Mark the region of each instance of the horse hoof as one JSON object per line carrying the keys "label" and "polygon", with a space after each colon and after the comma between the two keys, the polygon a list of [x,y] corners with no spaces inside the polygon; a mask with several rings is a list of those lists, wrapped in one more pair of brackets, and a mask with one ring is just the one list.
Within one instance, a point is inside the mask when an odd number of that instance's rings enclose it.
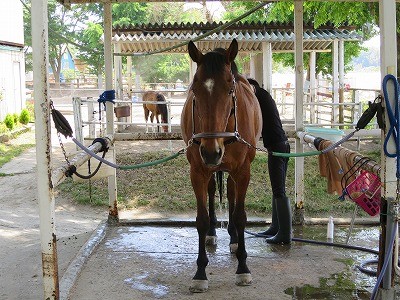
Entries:
{"label": "horse hoof", "polygon": [[208,280],[200,280],[194,279],[193,278],[192,283],[189,289],[192,293],[202,293],[207,291],[208,289]]}
{"label": "horse hoof", "polygon": [[230,253],[236,253],[236,252],[238,248],[238,244],[237,243],[233,243],[229,245],[230,249]]}
{"label": "horse hoof", "polygon": [[206,245],[217,245],[217,236],[206,236],[206,242],[205,240]]}
{"label": "horse hoof", "polygon": [[244,273],[242,274],[236,274],[236,285],[241,286],[246,286],[251,285],[252,281],[252,275],[249,273]]}

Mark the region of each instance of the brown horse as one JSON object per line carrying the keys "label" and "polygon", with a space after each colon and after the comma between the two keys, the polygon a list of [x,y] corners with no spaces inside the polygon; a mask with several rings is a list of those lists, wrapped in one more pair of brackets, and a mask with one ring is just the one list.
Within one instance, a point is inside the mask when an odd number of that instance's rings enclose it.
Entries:
{"label": "brown horse", "polygon": [[[143,94],[143,99],[142,97],[143,102],[152,102],[150,103],[143,103],[146,125],[146,132],[148,132],[147,124],[149,115],[150,113],[150,120],[152,124],[155,116],[157,123],[158,132],[160,132],[160,127],[159,115],[161,115],[161,119],[162,123],[166,124],[168,123],[168,111],[165,97],[160,93],[153,91],[148,91]],[[168,125],[163,125],[162,127],[164,132],[168,132]],[[152,103],[154,102],[160,102],[160,104]],[[154,126],[153,129],[154,132]]]}
{"label": "brown horse", "polygon": [[236,252],[238,263],[236,274],[236,285],[249,285],[252,280],[251,275],[246,263],[247,254],[245,248],[244,231],[246,223],[246,215],[244,205],[246,193],[250,178],[250,165],[255,156],[256,151],[254,147],[261,136],[262,119],[259,105],[250,85],[245,78],[239,75],[237,79],[232,76],[231,65],[239,51],[237,41],[233,39],[225,55],[217,52],[210,52],[203,55],[197,48],[193,42],[189,42],[188,48],[191,59],[197,63],[197,69],[182,112],[181,125],[183,138],[187,146],[187,158],[190,164],[190,176],[197,202],[197,211],[196,224],[199,237],[199,251],[197,261],[197,272],[193,278],[190,290],[194,292],[203,292],[208,289],[208,281],[205,270],[208,260],[205,248],[207,234],[215,216],[209,216],[207,209],[207,192],[210,179],[216,171],[228,171],[227,188],[227,193],[229,205],[229,228],[231,252]]}

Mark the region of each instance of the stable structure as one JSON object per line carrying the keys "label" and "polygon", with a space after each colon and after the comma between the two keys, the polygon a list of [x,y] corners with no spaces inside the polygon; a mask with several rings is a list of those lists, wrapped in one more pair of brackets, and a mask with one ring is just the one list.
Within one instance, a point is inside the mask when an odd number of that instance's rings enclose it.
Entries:
{"label": "stable structure", "polygon": [[[16,0],[4,2],[0,3],[0,86],[0,121],[3,121],[7,114],[19,114],[26,105],[25,82],[25,64],[24,41],[23,12],[22,2]],[[16,12],[11,16],[10,11]]]}
{"label": "stable structure", "polygon": [[[47,27],[47,0],[32,2],[32,31],[34,55],[34,77],[35,99],[37,154],[38,186],[38,194],[40,209],[40,224],[43,264],[44,286],[44,295],[46,299],[59,299],[59,293],[57,265],[56,233],[55,229],[54,206],[53,185],[50,175],[52,171],[50,131],[50,102],[48,96],[48,81],[47,64],[48,60],[47,41],[48,36]],[[396,74],[397,57],[396,44],[396,14],[395,0],[379,0],[381,40],[381,75]],[[304,80],[303,53],[304,46],[303,29],[303,1],[295,1],[294,42],[296,82],[296,121],[295,128],[297,132],[303,130],[303,84]],[[385,249],[390,248],[390,237],[396,229],[397,223],[397,215],[393,213],[395,209],[396,182],[394,158],[383,156],[381,177],[384,182],[383,194],[388,203],[388,217],[385,226],[387,234],[385,246],[381,253],[386,253]],[[113,90],[112,44],[111,11],[112,3],[122,1],[114,0],[103,0],[104,12],[105,63],[106,75],[106,90]],[[383,286],[380,290],[380,299],[394,299],[394,289],[392,283],[392,270],[391,263],[383,275]],[[296,161],[296,196],[300,199],[304,199],[302,176],[298,174],[304,168],[304,159],[299,157]],[[110,217],[116,214],[116,177],[112,175],[109,179],[110,203]],[[113,134],[114,127],[113,120],[113,106],[107,103],[107,134]],[[59,0],[64,4],[98,2],[94,0]],[[303,152],[303,146],[300,140],[296,140],[295,152]],[[394,108],[395,102],[393,92],[389,91],[388,97]],[[389,145],[394,150],[394,141],[390,138]],[[384,259],[391,262],[391,253]],[[387,128],[389,128],[389,121],[387,120]],[[300,204],[297,209],[301,210]]]}
{"label": "stable structure", "polygon": [[[181,45],[190,41],[202,38],[196,42],[198,49],[204,53],[211,51],[216,48],[227,48],[233,39],[238,40],[239,53],[251,55],[249,76],[256,79],[271,93],[272,85],[272,53],[281,52],[295,52],[295,36],[293,31],[294,23],[243,22],[239,21],[226,28],[226,23],[221,22],[205,23],[141,24],[137,26],[118,26],[113,29],[114,56],[128,56],[128,63],[131,56],[142,55],[154,53],[172,53],[183,54],[187,53],[187,49]],[[303,52],[310,52],[312,64],[314,66],[317,52],[332,52],[334,73],[344,75],[343,52],[345,42],[354,41],[361,41],[362,37],[355,31],[355,27],[349,26],[322,26],[317,29],[311,24],[303,24]],[[340,82],[336,82],[333,91],[335,101],[339,96],[339,88]],[[190,61],[190,78],[192,78],[196,67],[194,63]],[[309,90],[315,90],[315,80],[311,80]],[[315,67],[311,69],[311,77],[315,79]]]}

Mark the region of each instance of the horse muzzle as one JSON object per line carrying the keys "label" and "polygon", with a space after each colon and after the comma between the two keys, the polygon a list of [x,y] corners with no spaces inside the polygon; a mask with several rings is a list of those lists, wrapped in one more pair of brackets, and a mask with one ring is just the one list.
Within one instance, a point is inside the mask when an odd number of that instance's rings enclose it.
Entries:
{"label": "horse muzzle", "polygon": [[223,155],[225,150],[223,144],[221,145],[216,141],[218,140],[210,140],[205,143],[201,143],[199,149],[200,155],[203,162],[207,167],[214,167],[219,166],[222,162]]}

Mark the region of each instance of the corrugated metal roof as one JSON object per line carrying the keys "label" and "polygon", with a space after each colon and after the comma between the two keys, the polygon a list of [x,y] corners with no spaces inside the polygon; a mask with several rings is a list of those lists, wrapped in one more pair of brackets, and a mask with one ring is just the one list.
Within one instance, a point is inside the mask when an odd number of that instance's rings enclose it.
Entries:
{"label": "corrugated metal roof", "polygon": [[[224,23],[212,23],[152,24],[123,27],[117,27],[112,31],[114,32],[113,43],[117,43],[120,45],[122,54],[145,53],[173,47],[182,43],[194,40],[223,24]],[[227,48],[234,37],[238,42],[240,52],[255,52],[262,51],[262,42],[270,42],[274,52],[289,52],[294,51],[294,33],[292,24],[264,23],[259,22],[243,23],[239,23],[214,33],[197,42],[199,49],[203,52],[210,51],[218,47]],[[351,27],[333,28],[332,26],[327,26],[317,29],[313,29],[311,25],[305,23],[304,28],[303,41],[304,51],[329,51],[332,40],[357,41],[361,41],[361,36],[354,31]],[[186,53],[187,49],[186,45],[178,48],[170,49],[165,52],[174,53]]]}

